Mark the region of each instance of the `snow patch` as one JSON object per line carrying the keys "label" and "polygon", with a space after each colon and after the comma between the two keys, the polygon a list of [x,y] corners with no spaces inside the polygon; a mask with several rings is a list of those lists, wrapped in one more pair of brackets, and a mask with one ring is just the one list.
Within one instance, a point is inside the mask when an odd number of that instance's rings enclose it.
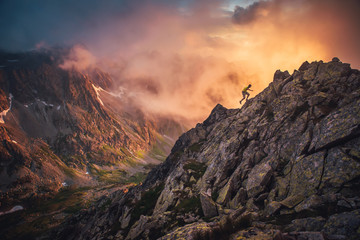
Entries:
{"label": "snow patch", "polygon": [[66,187],[64,186],[68,186],[69,185],[65,182],[63,182],[62,185],[62,186]]}
{"label": "snow patch", "polygon": [[6,61],[13,63],[15,62],[19,62],[19,60],[18,59],[10,59]]}
{"label": "snow patch", "polygon": [[3,124],[5,123],[3,118],[7,115],[7,113],[10,109],[10,108],[6,110],[5,110],[0,113],[0,123],[4,123]]}
{"label": "snow patch", "polygon": [[100,98],[100,94],[99,93],[100,91],[104,91],[105,90],[100,87],[96,87],[93,83],[92,85],[93,87],[96,92],[97,98],[100,103],[100,104],[104,106],[104,105],[101,99]]}
{"label": "snow patch", "polygon": [[5,123],[4,120],[4,118],[11,109],[12,108],[12,104],[13,96],[10,92],[9,97],[10,101],[10,105],[9,109],[5,110],[0,113],[0,123]]}
{"label": "snow patch", "polygon": [[60,110],[61,106],[59,106],[61,105],[57,106],[57,110]]}
{"label": "snow patch", "polygon": [[0,64],[0,68],[3,68],[7,66],[1,65]]}
{"label": "snow patch", "polygon": [[18,144],[15,140],[12,140],[13,143]]}
{"label": "snow patch", "polygon": [[51,104],[50,104],[42,100],[37,99],[37,101],[41,101],[39,102],[43,103],[43,105],[52,107],[55,105]]}
{"label": "snow patch", "polygon": [[84,173],[88,175],[90,173],[88,172]]}
{"label": "snow patch", "polygon": [[[111,92],[107,91],[104,89],[103,88],[94,86],[94,85],[93,83],[93,87],[97,93],[97,94],[99,98],[98,91],[102,91],[114,97],[118,98],[122,98],[125,93],[127,92],[126,88],[122,87],[119,87],[117,91],[115,92]],[[99,99],[98,97],[99,101],[102,101]]]}
{"label": "snow patch", "polygon": [[110,92],[103,90],[106,92],[110,95],[114,97],[121,98],[124,96],[127,91],[126,92],[126,88],[122,87],[119,87],[117,92],[116,93],[112,92]]}
{"label": "snow patch", "polygon": [[17,206],[14,206],[11,210],[3,212],[0,212],[0,215],[3,215],[18,211],[25,209],[20,205],[15,205]]}

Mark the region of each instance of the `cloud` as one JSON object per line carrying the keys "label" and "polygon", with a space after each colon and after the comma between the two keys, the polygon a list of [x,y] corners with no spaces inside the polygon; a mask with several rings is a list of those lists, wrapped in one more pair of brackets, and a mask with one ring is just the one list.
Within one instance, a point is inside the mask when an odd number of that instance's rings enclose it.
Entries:
{"label": "cloud", "polygon": [[[199,0],[116,0],[100,1],[96,0],[60,1],[32,0],[5,0],[0,2],[0,48],[14,51],[28,49],[38,46],[67,45],[76,45],[69,58],[61,67],[83,70],[93,65],[99,66],[110,73],[115,80],[114,91],[125,92],[145,112],[184,117],[194,122],[204,120],[215,105],[220,103],[229,108],[238,108],[241,97],[241,89],[250,82],[254,87],[251,97],[267,87],[276,69],[289,70],[297,69],[304,61],[329,60],[336,56],[343,61],[352,63],[352,67],[360,67],[359,38],[359,0],[271,0],[267,1]],[[233,6],[235,2],[243,3],[231,12],[223,6]]]}
{"label": "cloud", "polygon": [[252,22],[258,18],[264,16],[268,15],[268,8],[270,4],[269,2],[261,1],[260,2],[256,2],[246,7],[236,6],[235,7],[233,16],[234,22],[240,24],[244,24]]}
{"label": "cloud", "polygon": [[268,1],[259,1],[245,8],[240,7],[236,7],[233,16],[233,21],[240,26],[253,29],[252,33],[258,32],[257,37],[266,39],[271,42],[274,40],[285,43],[290,41],[296,43],[295,47],[308,44],[319,45],[316,47],[324,53],[318,56],[328,59],[336,55],[343,60],[350,62],[356,67],[360,68],[360,48],[358,44],[360,41],[360,30],[359,26],[360,18],[360,2],[357,0],[340,1],[336,0],[272,0]]}
{"label": "cloud", "polygon": [[79,71],[82,71],[92,67],[95,67],[97,61],[94,55],[81,45],[74,45],[76,46],[72,47],[70,51],[63,63],[59,65],[59,67],[66,70],[75,69]]}

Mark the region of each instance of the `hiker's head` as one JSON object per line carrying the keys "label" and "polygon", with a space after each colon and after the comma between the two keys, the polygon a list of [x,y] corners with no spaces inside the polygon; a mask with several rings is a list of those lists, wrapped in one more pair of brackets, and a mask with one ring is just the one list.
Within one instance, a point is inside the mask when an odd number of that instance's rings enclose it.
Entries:
{"label": "hiker's head", "polygon": [[251,87],[253,85],[249,84],[248,87]]}

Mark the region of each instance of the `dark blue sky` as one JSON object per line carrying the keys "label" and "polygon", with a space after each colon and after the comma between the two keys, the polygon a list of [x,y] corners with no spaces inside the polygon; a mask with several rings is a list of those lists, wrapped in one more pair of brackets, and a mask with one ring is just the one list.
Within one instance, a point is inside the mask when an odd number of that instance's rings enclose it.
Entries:
{"label": "dark blue sky", "polygon": [[0,37],[0,47],[9,50],[29,49],[35,47],[36,44],[43,41],[50,45],[57,44],[70,44],[85,39],[86,35],[94,33],[100,28],[105,25],[114,18],[119,18],[132,12],[136,6],[135,1],[119,1],[111,0],[107,1],[87,0],[79,0],[75,1],[69,0],[54,1],[38,0],[5,0],[0,3]]}
{"label": "dark blue sky", "polygon": [[157,7],[176,11],[181,8],[190,9],[203,6],[218,4],[233,9],[236,3],[245,6],[257,0],[104,0],[9,0],[0,0],[0,48],[10,50],[21,50],[34,48],[37,43],[44,42],[49,45],[73,44],[80,42],[86,42],[88,38],[102,33],[102,29],[108,27],[112,22],[124,19],[142,9],[149,7],[155,8]]}

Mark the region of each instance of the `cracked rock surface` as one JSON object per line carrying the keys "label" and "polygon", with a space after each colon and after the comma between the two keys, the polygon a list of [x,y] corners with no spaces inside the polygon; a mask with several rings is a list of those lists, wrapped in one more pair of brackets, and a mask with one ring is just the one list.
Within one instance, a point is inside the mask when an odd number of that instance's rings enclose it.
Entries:
{"label": "cracked rock surface", "polygon": [[360,72],[339,61],[326,62],[306,62],[291,75],[287,72],[276,71],[274,81],[262,92],[255,97],[247,101],[241,109],[227,109],[218,104],[205,121],[181,136],[176,143],[166,161],[151,172],[143,185],[134,188],[125,194],[118,192],[111,196],[112,204],[109,209],[100,210],[96,205],[71,219],[51,235],[57,239],[221,239],[284,239],[360,239],[360,81]]}

